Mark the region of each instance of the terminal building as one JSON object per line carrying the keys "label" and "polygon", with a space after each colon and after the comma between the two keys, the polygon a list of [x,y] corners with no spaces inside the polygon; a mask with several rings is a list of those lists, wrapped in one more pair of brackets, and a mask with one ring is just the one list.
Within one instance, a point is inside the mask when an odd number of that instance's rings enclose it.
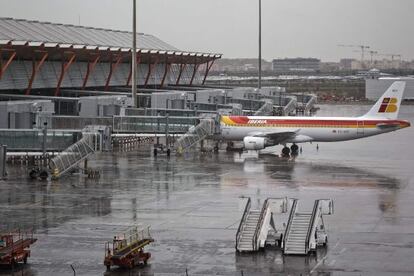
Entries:
{"label": "terminal building", "polygon": [[319,59],[313,58],[285,58],[283,59],[274,59],[272,62],[272,68],[273,72],[279,73],[306,72],[316,72],[320,70],[320,66],[321,62]]}
{"label": "terminal building", "polygon": [[[0,50],[1,56],[0,85],[0,91],[17,91],[22,95],[41,94],[51,94],[59,97],[62,88],[78,88],[83,89],[98,87],[108,91],[110,87],[131,85],[131,49],[132,33],[130,32],[36,21],[21,20],[9,18],[0,18]],[[152,35],[140,33],[137,38],[138,52],[137,56],[138,70],[138,82],[139,86],[163,87],[169,85],[203,85],[213,62],[222,56],[217,54],[182,51]]]}

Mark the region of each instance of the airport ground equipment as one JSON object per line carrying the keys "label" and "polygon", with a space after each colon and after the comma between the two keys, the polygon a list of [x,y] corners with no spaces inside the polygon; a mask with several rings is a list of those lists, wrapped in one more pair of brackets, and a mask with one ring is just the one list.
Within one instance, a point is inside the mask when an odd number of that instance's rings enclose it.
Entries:
{"label": "airport ground equipment", "polygon": [[144,247],[155,241],[150,235],[150,231],[149,227],[144,228],[134,227],[123,233],[120,235],[115,236],[113,240],[106,243],[105,246],[105,255],[104,264],[109,272],[111,266],[116,266],[128,268],[132,268],[138,265],[142,264],[146,265],[148,260],[151,256],[151,254],[147,252],[146,254],[144,251]]}
{"label": "airport ground equipment", "polygon": [[24,231],[18,230],[4,233],[0,233],[0,265],[14,265],[17,263],[22,262],[27,263],[27,260],[30,256],[30,246],[38,240],[33,237],[33,230],[29,231]]}
{"label": "airport ground equipment", "polygon": [[200,119],[200,121],[197,125],[190,128],[187,133],[182,136],[177,140],[176,144],[178,152],[181,152],[194,146],[199,142],[208,137],[214,134],[216,126],[216,122],[214,119],[210,118],[205,118],[207,119]]}
{"label": "airport ground equipment", "polygon": [[57,179],[77,166],[84,160],[97,151],[101,151],[108,147],[111,142],[111,138],[110,134],[106,132],[107,126],[89,126],[84,128],[82,132],[82,139],[81,139],[69,147],[54,158],[50,162],[49,166],[52,174],[52,178]]}
{"label": "airport ground equipment", "polygon": [[261,209],[262,210],[251,210],[251,199],[248,198],[236,236],[236,250],[239,252],[253,252],[265,247],[269,231],[272,230],[275,232],[279,231],[275,227],[273,221],[273,214],[277,214],[286,213],[288,208],[288,202],[287,198],[270,198],[266,199]]}
{"label": "airport ground equipment", "polygon": [[297,200],[294,200],[291,209],[283,240],[283,250],[284,254],[301,255],[306,255],[311,252],[316,250],[317,246],[325,246],[328,240],[325,226],[323,218],[323,215],[331,215],[334,211],[333,201],[330,199],[321,199],[315,201],[313,209],[311,212],[299,212]]}
{"label": "airport ground equipment", "polygon": [[254,113],[254,116],[269,116],[273,115],[273,104],[272,100],[264,100],[264,104]]}

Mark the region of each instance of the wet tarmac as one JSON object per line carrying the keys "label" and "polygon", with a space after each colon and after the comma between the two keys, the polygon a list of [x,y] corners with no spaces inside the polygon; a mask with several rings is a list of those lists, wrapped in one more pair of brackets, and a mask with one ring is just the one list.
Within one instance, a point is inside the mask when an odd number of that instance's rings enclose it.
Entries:
{"label": "wet tarmac", "polygon": [[[303,153],[294,160],[281,159],[271,154],[263,154],[257,159],[245,159],[238,154],[222,152],[218,155],[188,154],[182,157],[152,157],[149,147],[126,153],[103,153],[90,160],[89,165],[101,171],[101,178],[95,181],[76,175],[51,182],[27,181],[25,169],[16,166],[8,168],[10,175],[9,179],[0,183],[0,229],[35,227],[38,241],[32,248],[32,256],[27,265],[19,265],[14,275],[74,275],[70,265],[75,268],[77,275],[187,275],[214,275],[414,275],[414,167],[413,127],[396,132],[355,141],[335,143],[320,143],[318,151],[315,144],[302,145]],[[329,237],[329,246],[310,257],[282,256],[280,251],[270,249],[256,254],[235,254],[235,236],[242,211],[240,196],[250,196],[257,209],[267,197],[290,197],[299,199],[301,208],[307,208],[318,198],[332,198],[335,202],[335,214],[325,218]],[[136,224],[150,224],[155,242],[147,249],[154,255],[147,267],[132,270],[114,269],[107,273],[103,264],[104,243],[116,233]],[[369,106],[334,106],[322,105],[319,115],[351,115],[364,113]],[[403,106],[401,118],[414,122],[414,106]],[[11,269],[1,268],[0,275],[12,275]],[[280,153],[281,146],[266,151]]]}

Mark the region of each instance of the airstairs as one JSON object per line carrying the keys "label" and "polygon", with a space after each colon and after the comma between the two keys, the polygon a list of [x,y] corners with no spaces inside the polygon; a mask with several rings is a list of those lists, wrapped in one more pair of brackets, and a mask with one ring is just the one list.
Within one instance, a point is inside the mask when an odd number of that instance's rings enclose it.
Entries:
{"label": "airstairs", "polygon": [[265,200],[261,210],[251,210],[251,199],[248,197],[241,221],[236,235],[236,250],[239,252],[250,252],[257,251],[265,246],[267,237],[270,230],[276,230],[272,224],[272,214],[287,212],[287,198],[269,198]]}
{"label": "airstairs", "polygon": [[252,115],[257,116],[265,116],[272,115],[273,111],[273,104],[272,100],[265,100],[265,103]]}
{"label": "airstairs", "polygon": [[69,172],[81,162],[97,151],[101,150],[102,144],[101,137],[100,133],[92,129],[87,127],[82,132],[82,139],[81,139],[63,151],[58,155],[51,160],[49,166],[51,170],[52,178],[56,179]]}
{"label": "airstairs", "polygon": [[215,126],[216,124],[214,119],[209,118],[207,119],[200,119],[200,123],[197,125],[190,128],[187,133],[182,136],[178,139],[176,143],[176,147],[179,152],[181,152],[194,146],[199,142],[203,140],[209,136],[214,134],[215,130]]}
{"label": "airstairs", "polygon": [[291,208],[283,242],[283,250],[284,254],[301,255],[306,255],[310,252],[316,250],[317,246],[326,245],[327,241],[327,236],[323,219],[323,215],[330,215],[334,213],[333,201],[329,199],[321,199],[315,201],[313,209],[311,212],[299,212],[297,200],[294,200]]}

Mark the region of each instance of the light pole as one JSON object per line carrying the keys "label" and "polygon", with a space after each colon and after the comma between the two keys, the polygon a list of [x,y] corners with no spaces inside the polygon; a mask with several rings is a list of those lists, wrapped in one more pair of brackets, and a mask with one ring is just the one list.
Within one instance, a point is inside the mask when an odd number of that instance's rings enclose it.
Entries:
{"label": "light pole", "polygon": [[132,103],[134,108],[138,107],[137,106],[136,97],[137,91],[137,87],[136,64],[137,59],[136,56],[137,51],[136,38],[136,0],[133,0],[133,22],[132,49],[132,69],[131,67],[132,73]]}
{"label": "light pole", "polygon": [[260,90],[262,86],[261,82],[262,74],[262,63],[261,42],[262,44],[261,37],[261,26],[262,22],[261,17],[261,0],[259,0],[259,39],[259,49],[258,66],[258,87]]}

